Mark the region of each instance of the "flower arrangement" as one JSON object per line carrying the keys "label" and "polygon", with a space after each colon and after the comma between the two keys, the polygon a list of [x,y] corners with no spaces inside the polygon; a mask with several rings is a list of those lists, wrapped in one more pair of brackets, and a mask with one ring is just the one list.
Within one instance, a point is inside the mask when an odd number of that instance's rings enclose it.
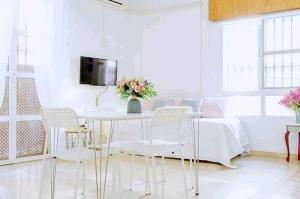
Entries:
{"label": "flower arrangement", "polygon": [[153,97],[157,96],[157,92],[153,84],[150,82],[141,78],[125,79],[127,78],[123,77],[122,80],[118,81],[117,84],[117,91],[121,98],[121,99],[126,100],[130,97],[135,98],[140,98],[148,100],[149,99]]}
{"label": "flower arrangement", "polygon": [[296,88],[298,89],[292,90],[284,97],[284,98],[280,100],[279,104],[280,104],[291,110],[295,112],[300,112],[300,88]]}

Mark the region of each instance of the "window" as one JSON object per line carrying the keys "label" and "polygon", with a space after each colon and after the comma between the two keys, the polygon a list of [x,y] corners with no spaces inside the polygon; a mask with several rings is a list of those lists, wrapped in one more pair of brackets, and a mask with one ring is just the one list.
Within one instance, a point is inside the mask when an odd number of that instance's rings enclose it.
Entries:
{"label": "window", "polygon": [[295,15],[293,16],[289,16],[272,18],[263,20],[263,63],[263,73],[264,71],[263,80],[263,88],[284,88],[295,87],[300,86],[300,20],[300,15]]}
{"label": "window", "polygon": [[290,88],[296,87],[300,87],[300,14],[296,15],[282,16],[263,19],[251,19],[227,22],[223,24],[223,89],[227,104],[226,110],[230,115],[239,116],[289,116],[293,114],[277,103],[287,93]]}
{"label": "window", "polygon": [[260,22],[256,20],[247,20],[242,22],[234,23],[229,23],[224,25],[223,32],[223,90],[226,92],[239,92],[254,91],[258,90],[258,79],[259,57],[259,26]]}
{"label": "window", "polygon": [[261,97],[259,96],[231,96],[225,98],[225,113],[226,117],[245,116],[260,116],[261,114]]}

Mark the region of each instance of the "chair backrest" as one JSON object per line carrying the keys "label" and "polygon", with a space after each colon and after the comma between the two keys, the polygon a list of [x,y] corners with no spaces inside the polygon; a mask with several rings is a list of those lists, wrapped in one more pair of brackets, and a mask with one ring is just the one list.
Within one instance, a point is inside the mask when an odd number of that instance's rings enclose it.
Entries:
{"label": "chair backrest", "polygon": [[79,128],[80,126],[77,116],[74,110],[69,108],[48,108],[46,109],[41,109],[40,113],[42,118],[43,123],[45,128]]}
{"label": "chair backrest", "polygon": [[76,129],[80,128],[80,125],[76,114],[74,110],[69,108],[42,108],[40,111],[40,116],[41,114],[43,124],[46,131],[46,136],[44,153],[56,153],[58,149],[59,135],[62,129],[73,128],[71,129]]}
{"label": "chair backrest", "polygon": [[[162,107],[157,109],[154,113],[151,125],[150,137],[150,141],[152,139],[158,138],[168,140],[174,140],[174,137],[176,140],[180,139],[180,134],[179,136],[180,129],[185,118],[185,113],[186,113],[188,109],[187,107],[173,106],[168,106],[166,107]],[[178,136],[178,139],[176,139],[176,136]]]}

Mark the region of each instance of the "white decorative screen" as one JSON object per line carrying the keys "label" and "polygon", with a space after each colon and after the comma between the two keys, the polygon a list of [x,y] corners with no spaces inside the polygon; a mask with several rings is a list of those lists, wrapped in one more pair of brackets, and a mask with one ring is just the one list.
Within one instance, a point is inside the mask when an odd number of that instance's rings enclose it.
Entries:
{"label": "white decorative screen", "polygon": [[9,123],[7,122],[0,122],[0,160],[6,160],[8,159],[9,151],[9,133],[8,135],[9,129]]}
{"label": "white decorative screen", "polygon": [[3,98],[2,103],[0,106],[0,116],[8,116],[9,112],[9,92],[8,94],[9,88],[9,79],[10,78],[6,77],[5,82],[5,89]]}
{"label": "white decorative screen", "polygon": [[39,155],[43,154],[43,151],[45,139],[45,131],[43,127],[42,122],[38,120],[33,120],[31,121],[18,121],[17,124],[17,131],[16,136],[17,134],[17,139],[16,143],[17,145],[17,149],[16,154],[17,158],[30,156]]}
{"label": "white decorative screen", "polygon": [[[0,160],[6,160],[8,159],[9,151],[9,122],[3,121],[4,122],[0,122]],[[3,116],[8,116],[9,112],[9,101],[8,92],[9,78],[7,77],[5,81],[5,89],[3,98],[2,103],[0,106],[0,117]]]}
{"label": "white decorative screen", "polygon": [[41,107],[37,93],[36,85],[35,84],[35,80],[32,78],[17,78],[17,114],[20,115],[28,115],[39,114],[39,111]]}

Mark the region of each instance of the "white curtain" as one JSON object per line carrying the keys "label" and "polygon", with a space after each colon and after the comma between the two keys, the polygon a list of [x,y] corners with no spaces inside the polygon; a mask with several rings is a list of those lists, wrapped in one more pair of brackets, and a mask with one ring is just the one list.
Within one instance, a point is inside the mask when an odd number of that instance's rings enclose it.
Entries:
{"label": "white curtain", "polygon": [[35,76],[39,99],[43,107],[56,106],[62,89],[59,89],[61,82],[65,80],[60,77],[60,70],[70,63],[70,53],[71,47],[70,43],[72,28],[70,24],[72,24],[72,17],[73,17],[76,0],[23,0],[23,10],[24,14],[27,18],[29,41],[31,45],[32,58],[30,59],[31,63],[35,68]]}
{"label": "white curtain", "polygon": [[28,45],[27,47],[29,50],[27,54],[27,64],[33,66],[35,71],[35,77],[38,94],[42,106],[50,106],[51,102],[51,93],[52,61],[52,45],[53,33],[52,29],[53,24],[52,15],[52,0],[19,0],[19,13],[18,11],[19,18],[19,29],[26,32],[28,36]]}
{"label": "white curtain", "polygon": [[[54,39],[54,63],[55,67],[56,81],[55,89],[56,96],[54,101],[56,106],[70,106],[70,104],[65,103],[68,99],[69,96],[73,96],[74,90],[72,84],[71,86],[66,82],[72,82],[72,70],[71,72],[72,58],[71,54],[72,52],[72,44],[74,28],[76,22],[75,20],[77,9],[78,0],[53,0],[54,12],[54,30],[55,34]],[[61,86],[64,85],[64,87]]]}
{"label": "white curtain", "polygon": [[12,49],[11,50],[13,39],[13,34],[15,21],[15,17],[17,6],[17,0],[0,0],[0,107],[1,107],[4,95],[5,85],[5,80],[6,70],[10,53],[11,53]]}

